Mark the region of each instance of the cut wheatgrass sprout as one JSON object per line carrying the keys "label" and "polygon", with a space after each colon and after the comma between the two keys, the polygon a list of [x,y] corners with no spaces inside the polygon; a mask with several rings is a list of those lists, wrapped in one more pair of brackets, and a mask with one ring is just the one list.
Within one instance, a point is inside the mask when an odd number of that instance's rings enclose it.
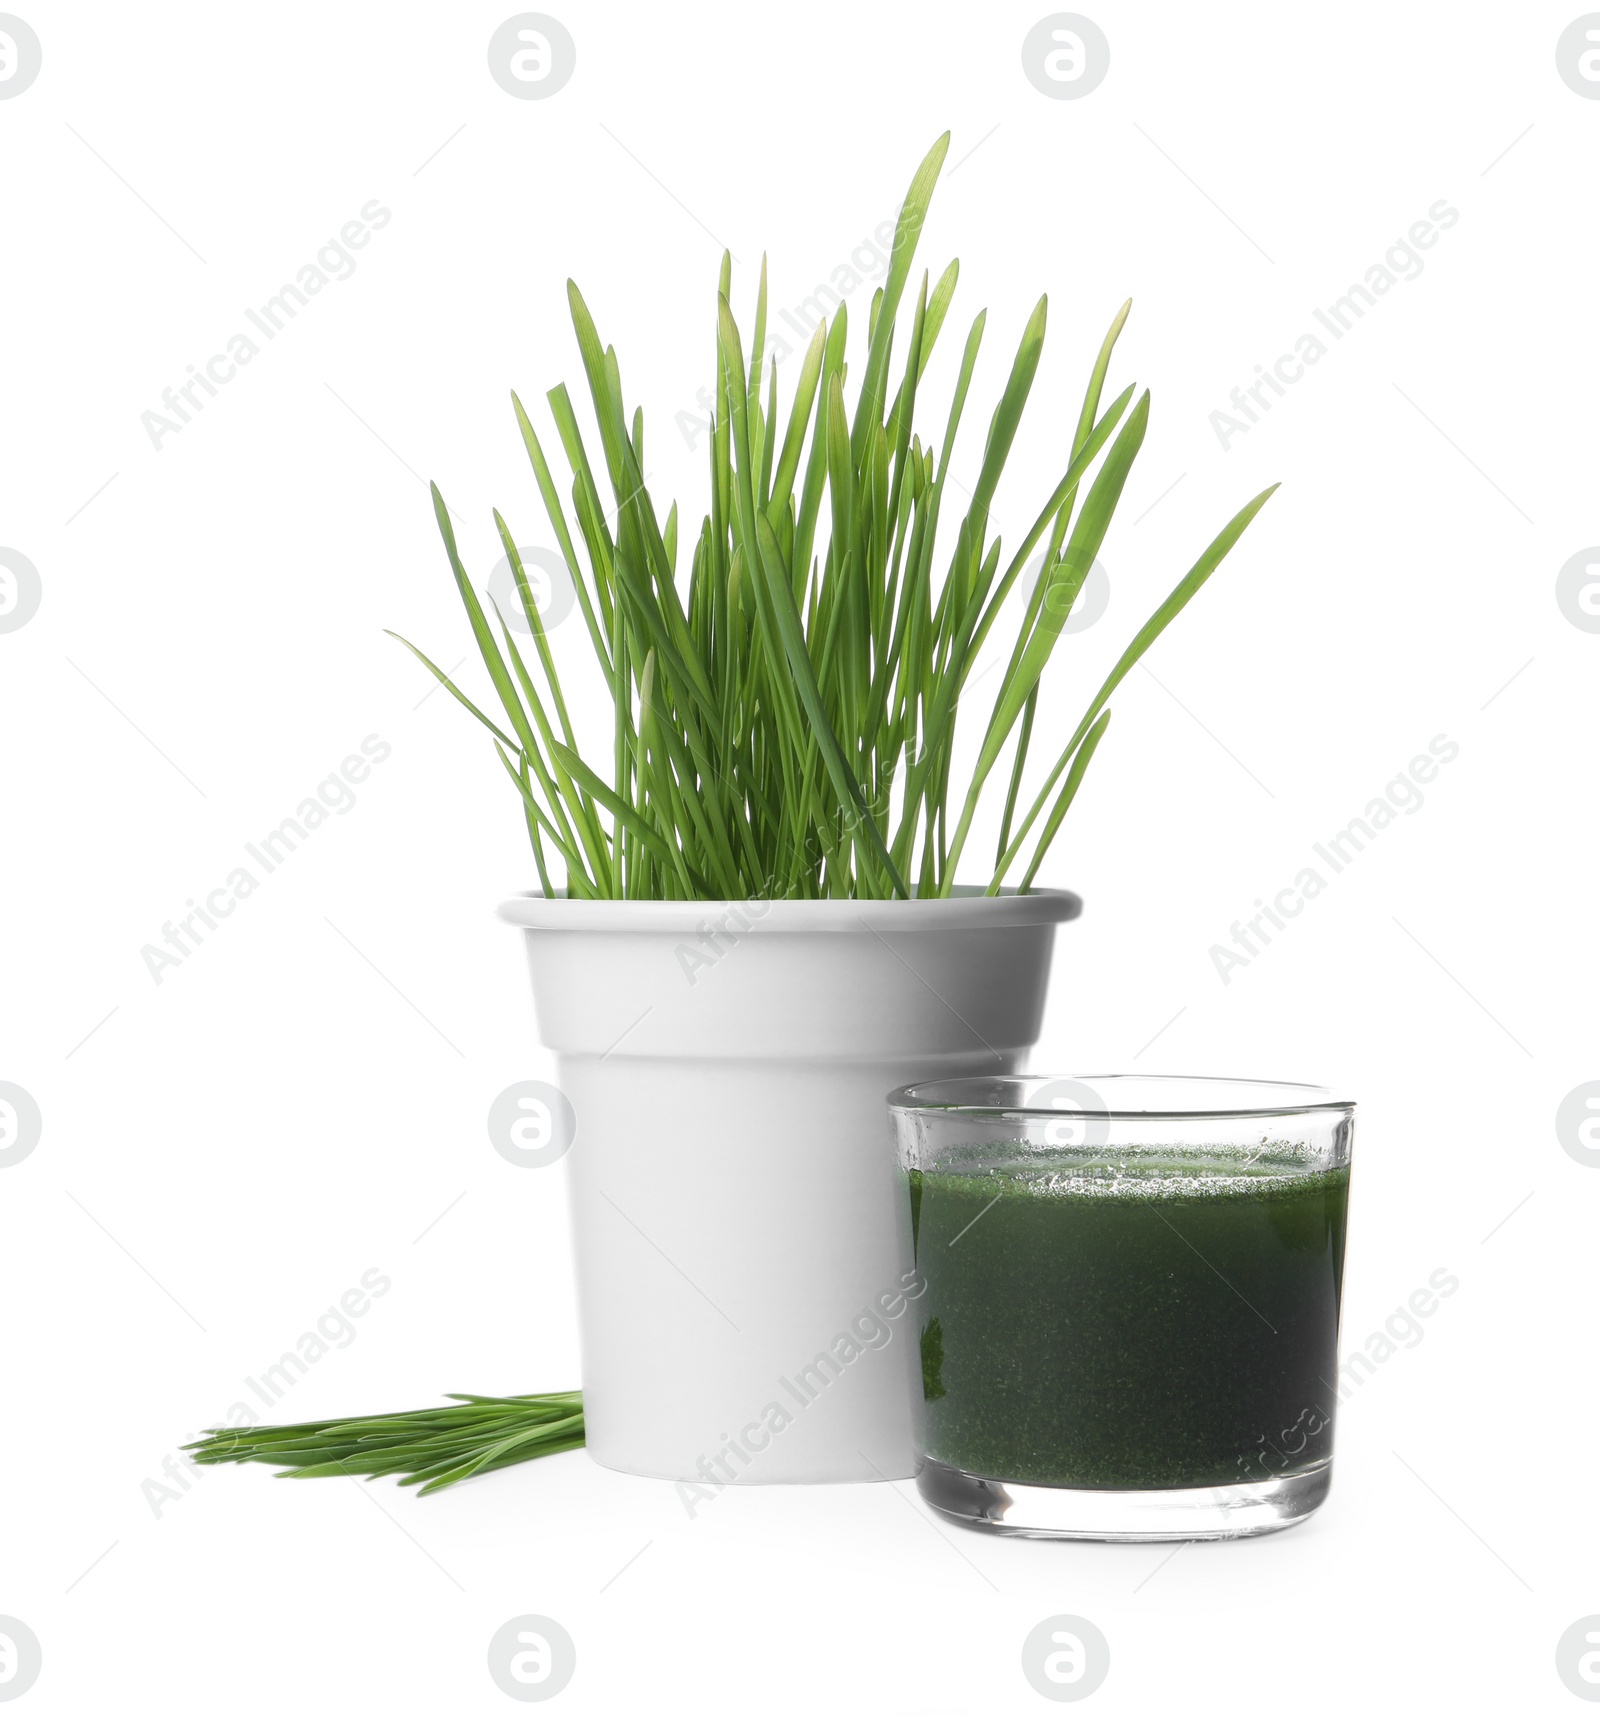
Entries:
{"label": "cut wheatgrass sprout", "polygon": [[[1147,429],[1151,396],[1128,387],[1102,409],[1102,392],[1130,306],[1119,309],[1094,361],[1063,472],[1008,555],[990,515],[1041,361],[1048,309],[1042,297],[1029,317],[989,424],[970,489],[949,475],[987,321],[973,320],[936,440],[916,424],[932,410],[920,387],[956,294],[957,263],[908,292],[914,255],[950,138],[945,134],[919,165],[899,214],[889,269],[867,315],[865,356],[846,368],[847,305],[819,323],[799,364],[787,417],[779,412],[777,354],[766,350],[767,278],[762,264],[749,343],[733,315],[731,258],[723,256],[715,308],[713,409],[708,420],[709,505],[695,533],[681,533],[675,505],[663,519],[644,479],[645,418],[626,404],[620,367],[574,283],[567,292],[594,427],[585,431],[564,385],[546,395],[570,481],[556,477],[536,426],[513,393],[516,422],[612,706],[609,744],[575,733],[554,653],[509,527],[493,516],[533,647],[519,650],[504,616],[486,611],[465,569],[442,495],[432,493],[444,549],[495,697],[486,711],[419,650],[406,646],[489,731],[520,800],[541,883],[582,899],[707,899],[950,896],[982,805],[1004,802],[994,866],[970,881],[1029,890],[1097,751],[1111,693],[1217,567],[1273,490],[1255,496],[1221,532],[1131,641],[1060,752],[1035,760],[1040,690],[1072,610],[1109,531]],[[964,785],[954,790],[957,718],[982,648],[1006,609],[1018,627]],[[1012,591],[1042,542],[1042,567],[1026,601]]]}
{"label": "cut wheatgrass sprout", "polygon": [[214,1431],[186,1447],[198,1464],[259,1462],[290,1468],[276,1475],[291,1478],[400,1475],[401,1485],[419,1485],[423,1495],[485,1472],[582,1446],[586,1437],[579,1391],[501,1397],[458,1394],[445,1397],[459,1404],[409,1412],[273,1427]]}

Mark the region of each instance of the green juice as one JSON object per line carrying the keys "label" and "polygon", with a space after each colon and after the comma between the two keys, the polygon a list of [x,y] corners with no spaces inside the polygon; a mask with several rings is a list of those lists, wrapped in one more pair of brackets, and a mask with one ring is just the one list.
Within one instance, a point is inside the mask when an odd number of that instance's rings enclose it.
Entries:
{"label": "green juice", "polygon": [[1313,1469],[1329,1459],[1349,1169],[1320,1167],[1289,1150],[1141,1152],[1129,1161],[990,1146],[977,1159],[909,1173],[914,1250],[922,1278],[922,1451],[963,1472],[1002,1481],[1112,1490],[1190,1488],[1264,1481]]}

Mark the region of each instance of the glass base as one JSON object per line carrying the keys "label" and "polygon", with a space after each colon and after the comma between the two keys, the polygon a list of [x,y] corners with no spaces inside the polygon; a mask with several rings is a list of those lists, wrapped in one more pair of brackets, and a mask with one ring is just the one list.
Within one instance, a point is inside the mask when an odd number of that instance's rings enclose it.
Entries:
{"label": "glass base", "polygon": [[1309,1517],[1323,1502],[1331,1485],[1331,1460],[1290,1476],[1258,1482],[1189,1489],[1112,1491],[1004,1482],[971,1474],[943,1462],[923,1457],[916,1479],[921,1497],[942,1517],[969,1527],[1014,1536],[1136,1542],[1222,1539],[1257,1535],[1284,1529]]}

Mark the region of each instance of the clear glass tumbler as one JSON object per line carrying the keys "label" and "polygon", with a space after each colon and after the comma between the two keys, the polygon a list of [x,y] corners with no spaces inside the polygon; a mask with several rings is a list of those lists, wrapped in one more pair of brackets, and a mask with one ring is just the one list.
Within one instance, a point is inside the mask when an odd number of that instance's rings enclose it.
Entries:
{"label": "clear glass tumbler", "polygon": [[889,1097],[905,1191],[905,1245],[918,1273],[922,1392],[918,1415],[919,1491],[943,1516],[973,1527],[1029,1536],[1137,1540],[1237,1537],[1280,1529],[1310,1516],[1330,1489],[1340,1296],[1354,1104],[1315,1086],[1222,1079],[1130,1076],[965,1078],[906,1087]]}

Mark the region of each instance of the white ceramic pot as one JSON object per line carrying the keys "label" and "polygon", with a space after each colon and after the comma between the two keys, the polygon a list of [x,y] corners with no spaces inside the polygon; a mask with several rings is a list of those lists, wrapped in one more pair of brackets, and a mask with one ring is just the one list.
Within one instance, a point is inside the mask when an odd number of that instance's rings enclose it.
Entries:
{"label": "white ceramic pot", "polygon": [[500,915],[524,929],[540,1032],[577,1118],[570,1173],[589,1452],[605,1467],[690,1482],[819,1482],[901,1478],[913,1473],[912,1388],[919,1371],[916,1284],[901,1281],[900,1214],[885,1097],[894,1087],[935,1078],[1015,1071],[1039,1033],[1055,925],[1079,914],[1078,897],[1054,890],[989,898],[965,889],[955,899],[918,901],[600,902],[522,895],[503,904]]}

